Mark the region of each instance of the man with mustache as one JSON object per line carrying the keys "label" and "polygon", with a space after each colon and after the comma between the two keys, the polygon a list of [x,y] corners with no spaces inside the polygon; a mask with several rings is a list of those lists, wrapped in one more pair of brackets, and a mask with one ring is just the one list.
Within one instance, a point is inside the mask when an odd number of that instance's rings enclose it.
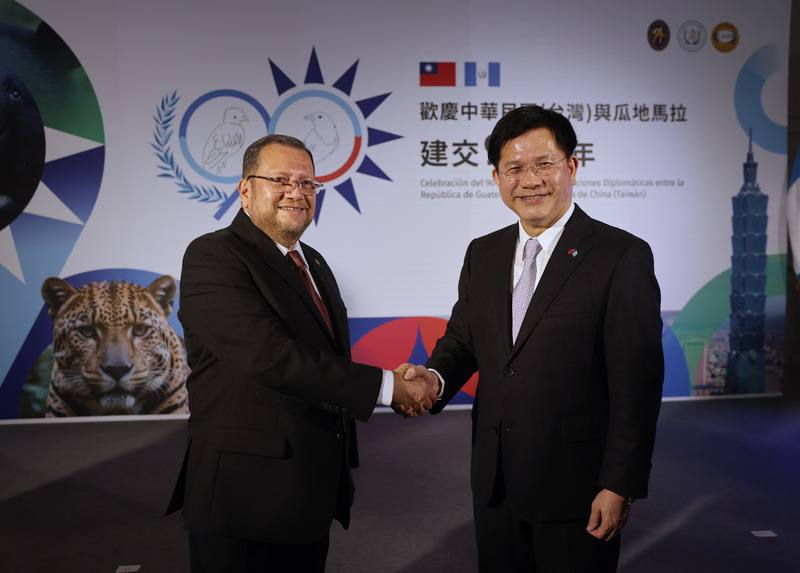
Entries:
{"label": "man with mustache", "polygon": [[336,518],[347,529],[354,490],[350,469],[358,465],[354,419],[367,420],[377,403],[419,411],[430,408],[437,397],[437,387],[421,379],[405,381],[400,373],[351,362],[346,310],[331,270],[318,252],[298,240],[314,218],[317,191],[312,154],[297,138],[272,134],[253,143],[245,152],[239,190],[242,207],[229,228],[202,236],[188,245],[183,264],[179,317],[183,325],[191,373],[188,379],[190,442],[170,510],[183,506],[183,515],[189,538],[192,572],[324,572],[331,520]]}

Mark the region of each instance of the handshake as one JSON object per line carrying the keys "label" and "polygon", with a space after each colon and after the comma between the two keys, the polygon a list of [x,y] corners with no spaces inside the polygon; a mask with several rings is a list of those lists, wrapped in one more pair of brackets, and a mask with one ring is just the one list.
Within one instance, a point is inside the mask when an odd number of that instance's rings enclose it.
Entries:
{"label": "handshake", "polygon": [[392,399],[392,407],[395,412],[405,417],[411,417],[424,414],[433,407],[439,396],[440,386],[439,377],[432,371],[423,366],[403,363],[394,370],[394,387]]}

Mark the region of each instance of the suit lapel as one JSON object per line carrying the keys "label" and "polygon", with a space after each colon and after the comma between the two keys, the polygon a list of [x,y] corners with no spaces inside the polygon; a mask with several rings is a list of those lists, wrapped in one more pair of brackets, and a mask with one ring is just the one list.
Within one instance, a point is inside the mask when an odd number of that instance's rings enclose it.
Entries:
{"label": "suit lapel", "polygon": [[[233,232],[255,247],[256,252],[261,260],[280,276],[302,301],[308,309],[312,313],[322,329],[330,336],[326,325],[305,287],[299,277],[297,271],[276,246],[275,242],[258,228],[241,209],[230,226]],[[304,253],[313,252],[315,257],[319,258],[319,254],[304,245]],[[319,288],[320,282],[314,274],[315,280]],[[321,293],[325,302],[327,293]]]}
{"label": "suit lapel", "polygon": [[[574,212],[566,224],[563,232],[548,262],[528,308],[524,319],[508,360],[510,362],[533,331],[544,313],[550,305],[570,275],[585,258],[592,246],[591,236],[592,232],[591,219],[576,204]],[[578,254],[572,255],[571,248]]]}
{"label": "suit lapel", "polygon": [[[329,268],[317,251],[303,243],[302,246],[312,275],[323,301],[328,310],[334,332],[334,337],[340,349],[349,357],[349,333],[345,308],[338,293],[333,275]],[[322,318],[318,317],[321,322]]]}

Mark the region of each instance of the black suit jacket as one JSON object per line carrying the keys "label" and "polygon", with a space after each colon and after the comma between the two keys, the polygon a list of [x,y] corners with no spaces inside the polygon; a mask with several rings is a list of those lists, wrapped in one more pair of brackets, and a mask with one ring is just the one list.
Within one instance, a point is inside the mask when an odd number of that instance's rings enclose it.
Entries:
{"label": "black suit jacket", "polygon": [[191,373],[188,379],[190,443],[171,509],[184,505],[183,517],[189,530],[217,531],[229,536],[279,543],[312,542],[326,534],[334,516],[347,528],[353,491],[349,468],[358,466],[354,419],[367,420],[376,404],[382,374],[380,369],[351,362],[346,311],[332,272],[319,253],[307,245],[301,244],[313,278],[328,308],[335,335],[331,336],[298,274],[272,241],[240,210],[230,227],[198,238],[188,246],[183,263],[179,317],[183,325]]}
{"label": "black suit jacket", "polygon": [[472,412],[472,487],[476,502],[487,503],[494,489],[500,452],[507,499],[521,516],[528,519],[575,519],[588,517],[593,497],[604,487],[628,497],[646,497],[663,377],[663,354],[661,341],[660,292],[654,275],[652,252],[646,243],[630,234],[592,219],[576,206],[539,281],[515,344],[511,344],[511,279],[518,228],[517,224],[472,241],[467,250],[459,284],[459,294],[444,336],[437,342],[428,365],[438,370],[446,382],[444,396],[431,412],[438,413],[477,369],[481,375]]}

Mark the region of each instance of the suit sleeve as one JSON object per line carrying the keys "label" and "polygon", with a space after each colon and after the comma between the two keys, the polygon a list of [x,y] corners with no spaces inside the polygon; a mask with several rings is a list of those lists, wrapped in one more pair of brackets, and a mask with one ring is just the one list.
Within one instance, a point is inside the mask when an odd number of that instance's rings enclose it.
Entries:
{"label": "suit sleeve", "polygon": [[441,398],[430,411],[433,414],[440,412],[477,370],[477,362],[475,357],[469,318],[470,260],[473,242],[467,250],[458,285],[458,299],[453,308],[444,334],[437,342],[426,366],[436,369],[441,375],[445,382],[444,392]]}
{"label": "suit sleeve", "polygon": [[628,248],[619,261],[611,282],[605,316],[603,336],[609,395],[609,427],[600,476],[600,486],[627,497],[641,498],[646,496],[658,414],[660,408],[664,369],[663,349],[661,340],[660,291],[655,277],[652,252],[646,243],[637,239]]}
{"label": "suit sleeve", "polygon": [[187,344],[193,340],[236,375],[298,400],[363,420],[369,417],[376,404],[383,372],[378,368],[360,364],[317,348],[295,337],[270,303],[258,288],[248,268],[229,245],[206,236],[196,240],[189,246],[184,257],[181,281],[181,307],[178,313],[187,333]]}

